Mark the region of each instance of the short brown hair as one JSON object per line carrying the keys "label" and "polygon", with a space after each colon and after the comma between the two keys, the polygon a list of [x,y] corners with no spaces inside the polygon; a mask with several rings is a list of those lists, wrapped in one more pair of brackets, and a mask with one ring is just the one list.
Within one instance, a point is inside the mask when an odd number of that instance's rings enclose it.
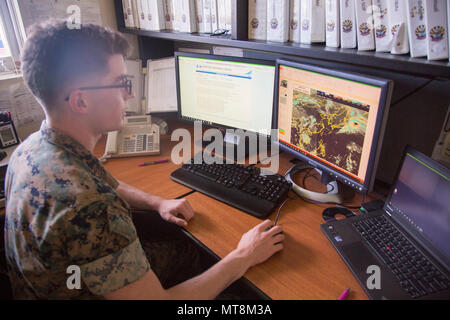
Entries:
{"label": "short brown hair", "polygon": [[75,80],[82,79],[88,75],[100,73],[106,74],[108,70],[108,60],[112,55],[121,54],[125,57],[128,55],[129,47],[128,41],[119,33],[101,26],[90,24],[83,25],[78,29],[69,29],[64,20],[50,20],[41,24],[35,25],[29,30],[29,35],[22,54],[22,69],[25,82],[35,96],[43,103],[45,108],[49,110],[51,105],[55,102],[55,96]]}

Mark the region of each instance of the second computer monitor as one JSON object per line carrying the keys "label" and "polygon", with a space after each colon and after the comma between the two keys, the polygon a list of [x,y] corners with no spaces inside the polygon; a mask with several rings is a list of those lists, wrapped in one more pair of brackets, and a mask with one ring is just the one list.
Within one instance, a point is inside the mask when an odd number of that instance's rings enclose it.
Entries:
{"label": "second computer monitor", "polygon": [[274,125],[279,131],[278,139],[281,149],[289,152],[313,166],[322,170],[322,176],[331,180],[339,180],[360,192],[366,193],[372,188],[386,120],[393,85],[391,81],[364,75],[334,70],[283,60],[277,60],[277,82]]}
{"label": "second computer monitor", "polygon": [[275,61],[270,61],[242,58],[177,52],[175,56],[176,60],[176,67],[178,106],[179,115],[181,119],[194,121],[198,120],[205,124],[221,128],[241,129],[250,132],[269,135],[271,130],[273,107],[275,68]]}

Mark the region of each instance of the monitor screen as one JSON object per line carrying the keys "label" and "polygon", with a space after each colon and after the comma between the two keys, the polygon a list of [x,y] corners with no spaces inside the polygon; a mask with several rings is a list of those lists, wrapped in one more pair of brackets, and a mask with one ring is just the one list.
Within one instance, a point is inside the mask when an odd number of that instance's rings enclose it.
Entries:
{"label": "monitor screen", "polygon": [[178,99],[178,107],[180,118],[193,121],[199,120],[206,124],[226,128],[234,128],[269,135],[272,124],[273,102],[275,67],[276,62],[243,58],[184,53],[176,53],[176,68]]}
{"label": "monitor screen", "polygon": [[418,233],[430,242],[444,254],[449,262],[450,260],[450,183],[449,169],[437,163],[418,152],[410,148],[406,153],[397,179],[394,185],[387,203],[387,207],[394,217],[400,220],[402,224]]}
{"label": "monitor screen", "polygon": [[390,92],[392,88],[391,81],[356,74],[326,69],[278,59],[276,68],[277,72],[276,113],[276,121],[275,125],[278,130],[278,140],[282,149],[289,151],[299,158],[320,169],[326,174],[346,184],[360,192],[364,193],[371,189],[375,172],[377,159],[382,140],[386,112],[388,108]]}

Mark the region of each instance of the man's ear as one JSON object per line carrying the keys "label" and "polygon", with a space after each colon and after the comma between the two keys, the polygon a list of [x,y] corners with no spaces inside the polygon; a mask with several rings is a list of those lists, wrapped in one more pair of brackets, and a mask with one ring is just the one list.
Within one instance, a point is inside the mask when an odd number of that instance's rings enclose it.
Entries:
{"label": "man's ear", "polygon": [[68,103],[70,107],[71,111],[75,113],[86,114],[88,110],[86,100],[85,94],[86,93],[81,90],[73,90],[70,94]]}

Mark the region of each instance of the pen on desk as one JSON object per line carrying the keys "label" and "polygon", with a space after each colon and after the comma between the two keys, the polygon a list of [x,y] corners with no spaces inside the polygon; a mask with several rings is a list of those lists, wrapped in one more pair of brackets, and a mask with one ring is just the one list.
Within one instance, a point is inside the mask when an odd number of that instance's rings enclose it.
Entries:
{"label": "pen on desk", "polygon": [[347,288],[340,296],[338,299],[339,300],[345,300],[347,297],[350,291],[350,288]]}
{"label": "pen on desk", "polygon": [[138,166],[143,166],[155,164],[168,162],[170,160],[166,159],[161,159],[163,160],[150,161],[146,162],[138,163]]}

